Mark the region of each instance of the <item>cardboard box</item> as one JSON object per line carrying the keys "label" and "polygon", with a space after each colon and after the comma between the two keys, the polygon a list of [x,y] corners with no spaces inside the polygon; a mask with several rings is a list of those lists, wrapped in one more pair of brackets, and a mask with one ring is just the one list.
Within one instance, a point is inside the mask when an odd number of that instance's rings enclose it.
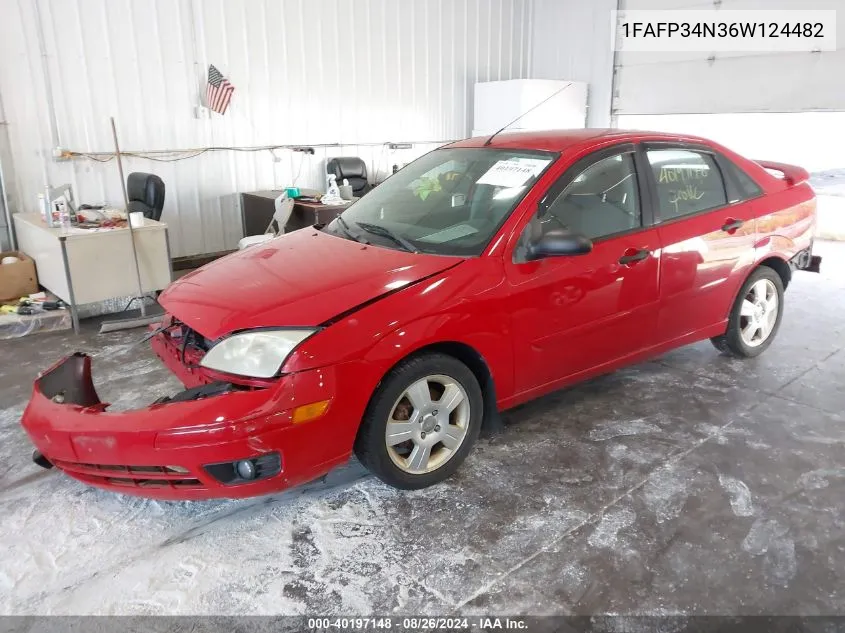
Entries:
{"label": "cardboard box", "polygon": [[0,301],[12,301],[31,294],[38,292],[38,285],[35,265],[34,261],[23,253],[18,251],[0,252],[0,262],[3,258],[12,256],[17,257],[20,261],[10,264],[0,264]]}

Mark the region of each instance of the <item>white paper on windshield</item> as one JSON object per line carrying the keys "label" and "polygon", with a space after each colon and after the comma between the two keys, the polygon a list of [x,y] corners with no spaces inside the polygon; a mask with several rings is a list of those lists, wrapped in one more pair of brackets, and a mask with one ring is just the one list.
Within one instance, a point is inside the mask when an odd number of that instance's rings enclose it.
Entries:
{"label": "white paper on windshield", "polygon": [[513,158],[497,161],[477,182],[477,184],[484,184],[509,188],[522,186],[532,177],[538,175],[549,163],[551,159],[521,158]]}
{"label": "white paper on windshield", "polygon": [[477,230],[470,226],[465,224],[459,224],[418,239],[419,242],[442,243],[446,242],[477,233]]}

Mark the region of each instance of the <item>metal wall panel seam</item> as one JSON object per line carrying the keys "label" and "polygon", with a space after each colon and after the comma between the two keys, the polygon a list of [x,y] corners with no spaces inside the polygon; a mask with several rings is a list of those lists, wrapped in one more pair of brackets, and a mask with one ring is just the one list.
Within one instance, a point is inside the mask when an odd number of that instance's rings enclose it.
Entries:
{"label": "metal wall panel seam", "polygon": [[33,5],[37,28],[37,39],[42,62],[42,69],[45,87],[45,95],[49,116],[49,126],[52,145],[54,148],[60,146],[60,140],[58,128],[58,121],[49,70],[49,62],[47,54],[42,15],[40,8],[40,0],[34,0]]}
{"label": "metal wall panel seam", "polygon": [[[206,63],[208,58],[205,46],[204,27],[201,11],[197,11],[197,5],[199,0],[191,0],[190,6],[191,6],[190,18],[192,31],[194,32],[197,44],[199,48],[199,58],[204,62],[200,68],[204,72],[207,67]],[[203,250],[210,252],[205,240],[206,229],[205,224],[205,215],[202,211],[202,206],[199,187],[200,187],[200,179],[197,179],[197,198],[198,202],[196,211],[196,215],[199,225],[199,234]],[[209,112],[207,119],[203,119],[202,126],[204,133],[204,140],[213,142],[211,115]],[[204,160],[199,171],[200,175],[204,176],[205,172],[204,165]],[[199,88],[197,100],[201,99],[201,88]],[[217,199],[216,203],[219,207],[220,202]]]}

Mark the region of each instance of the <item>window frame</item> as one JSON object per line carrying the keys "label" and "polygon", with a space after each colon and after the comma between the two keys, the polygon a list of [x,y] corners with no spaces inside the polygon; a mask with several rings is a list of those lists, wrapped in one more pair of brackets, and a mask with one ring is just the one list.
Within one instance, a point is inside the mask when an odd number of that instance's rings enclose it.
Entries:
{"label": "window frame", "polygon": [[[652,192],[653,208],[653,221],[655,226],[662,225],[695,217],[721,209],[727,208],[746,201],[740,200],[730,203],[727,183],[722,166],[719,160],[720,154],[711,147],[699,144],[667,141],[647,141],[640,144],[640,149],[645,163],[648,167],[647,179]],[[657,180],[654,175],[652,166],[648,158],[648,151],[660,151],[677,150],[709,155],[717,169],[722,183],[722,188],[725,198],[725,203],[702,209],[689,213],[665,219],[661,217],[660,201],[657,189]]]}
{"label": "window frame", "polygon": [[[640,226],[590,239],[594,244],[642,231],[652,226],[654,219],[653,193],[647,186],[647,175],[643,170],[643,156],[639,150],[638,143],[627,141],[596,150],[579,159],[564,171],[549,187],[538,202],[535,212],[530,218],[529,223],[540,217],[541,210],[544,214],[574,180],[579,175],[597,163],[620,154],[631,154],[640,213]],[[527,230],[527,224],[523,230]]]}
{"label": "window frame", "polygon": [[[728,185],[728,179],[740,196],[738,199],[732,202],[730,200],[728,205],[737,204],[762,197],[765,193],[762,187],[743,169],[733,161],[719,152],[714,152],[718,164],[723,176],[727,173],[730,177],[725,180],[726,190]],[[753,195],[746,195],[743,186],[736,177],[737,172],[743,174],[754,186],[757,189]]]}

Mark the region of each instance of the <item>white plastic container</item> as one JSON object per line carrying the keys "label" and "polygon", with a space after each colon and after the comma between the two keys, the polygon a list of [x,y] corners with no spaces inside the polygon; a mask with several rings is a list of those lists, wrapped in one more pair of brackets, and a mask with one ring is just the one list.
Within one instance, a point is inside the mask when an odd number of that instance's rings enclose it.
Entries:
{"label": "white plastic container", "polygon": [[51,203],[47,196],[43,193],[39,193],[37,197],[38,201],[38,208],[42,219],[48,227],[52,227],[55,225],[53,220]]}
{"label": "white plastic container", "polygon": [[57,204],[59,221],[58,223],[62,234],[67,234],[70,232],[71,224],[70,212],[66,201],[60,200]]}
{"label": "white plastic container", "polygon": [[37,207],[41,216],[42,221],[49,226],[48,215],[48,207],[46,203],[46,197],[42,192],[37,195]]}

